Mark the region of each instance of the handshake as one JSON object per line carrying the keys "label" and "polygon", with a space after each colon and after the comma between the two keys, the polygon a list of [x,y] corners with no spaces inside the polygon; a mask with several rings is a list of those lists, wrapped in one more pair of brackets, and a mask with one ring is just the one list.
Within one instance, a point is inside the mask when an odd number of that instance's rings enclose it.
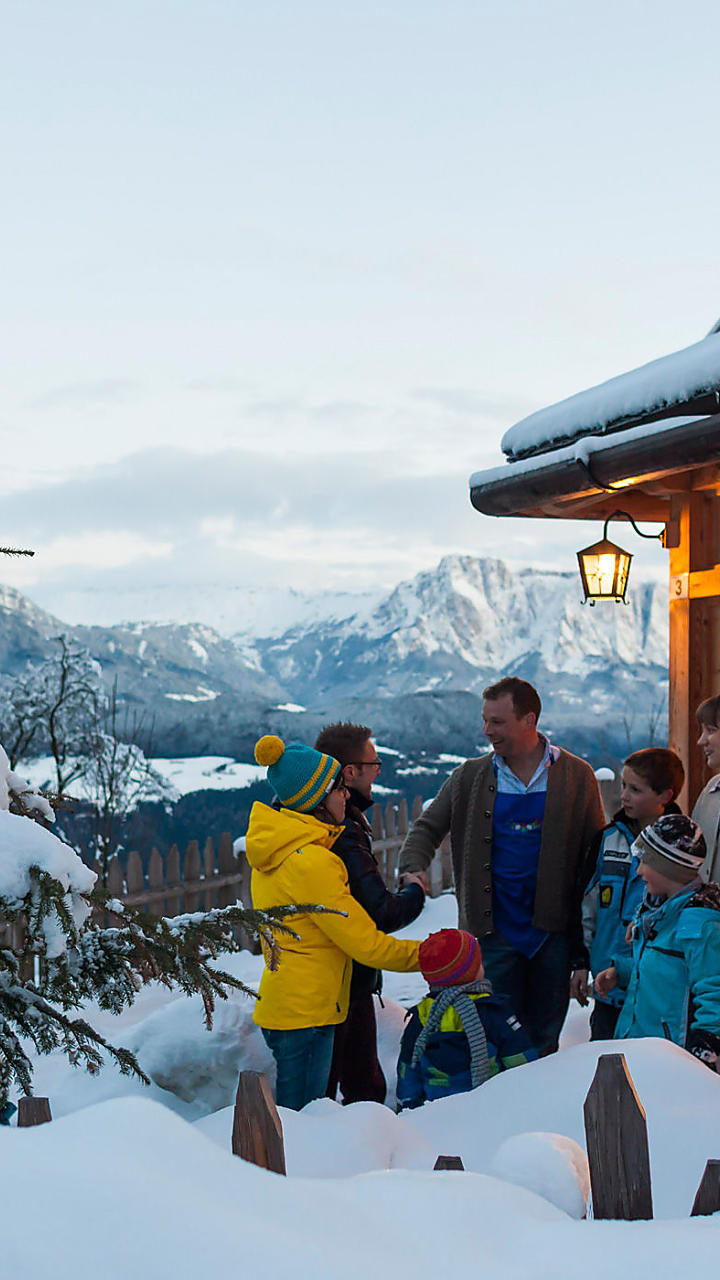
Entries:
{"label": "handshake", "polygon": [[414,883],[419,884],[426,896],[430,894],[430,880],[428,874],[422,871],[416,872],[406,872],[401,874],[399,878],[399,888],[402,889],[408,885]]}

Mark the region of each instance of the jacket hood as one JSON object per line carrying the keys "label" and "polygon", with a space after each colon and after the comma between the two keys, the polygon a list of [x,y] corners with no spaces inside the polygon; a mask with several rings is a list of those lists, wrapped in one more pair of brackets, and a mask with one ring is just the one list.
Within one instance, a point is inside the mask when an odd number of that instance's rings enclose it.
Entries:
{"label": "jacket hood", "polygon": [[304,845],[309,844],[319,845],[331,849],[343,827],[324,823],[311,815],[284,808],[278,810],[256,801],[251,810],[246,841],[246,857],[251,866],[257,870],[270,871],[281,865],[288,856]]}

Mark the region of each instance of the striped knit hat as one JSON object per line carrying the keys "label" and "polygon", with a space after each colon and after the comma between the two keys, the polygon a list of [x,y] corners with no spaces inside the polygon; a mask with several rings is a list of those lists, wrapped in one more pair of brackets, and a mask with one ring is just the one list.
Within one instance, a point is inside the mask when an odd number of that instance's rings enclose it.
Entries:
{"label": "striped knit hat", "polygon": [[478,976],[482,963],[481,948],[476,938],[465,930],[443,929],[430,935],[419,947],[419,960],[421,972],[431,988],[445,986],[462,985],[474,981]]}
{"label": "striped knit hat", "polygon": [[339,762],[332,757],[301,743],[284,743],[280,738],[273,735],[266,735],[257,742],[254,751],[256,761],[267,768],[267,778],[282,806],[300,812],[309,812],[317,806],[332,787],[341,768]]}
{"label": "striped knit hat", "polygon": [[693,820],[681,814],[666,814],[644,828],[632,845],[632,851],[642,862],[671,880],[680,884],[687,884],[698,876],[706,854],[706,846],[702,831]]}

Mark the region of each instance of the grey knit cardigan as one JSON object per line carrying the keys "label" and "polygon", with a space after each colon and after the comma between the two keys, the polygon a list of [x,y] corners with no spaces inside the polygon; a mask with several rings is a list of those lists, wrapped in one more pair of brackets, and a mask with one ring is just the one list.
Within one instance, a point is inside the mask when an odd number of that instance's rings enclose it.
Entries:
{"label": "grey knit cardigan", "polygon": [[[400,872],[426,870],[439,845],[449,831],[459,914],[459,926],[481,937],[493,930],[492,905],[492,817],[497,784],[491,755],[470,759],[454,770],[433,801],[411,827],[400,853]],[[579,901],[577,881],[584,851],[606,820],[597,782],[590,764],[561,749],[558,758],[549,765],[546,804],[543,821],[533,922],[537,928],[550,932],[567,932],[571,926],[571,916]]]}

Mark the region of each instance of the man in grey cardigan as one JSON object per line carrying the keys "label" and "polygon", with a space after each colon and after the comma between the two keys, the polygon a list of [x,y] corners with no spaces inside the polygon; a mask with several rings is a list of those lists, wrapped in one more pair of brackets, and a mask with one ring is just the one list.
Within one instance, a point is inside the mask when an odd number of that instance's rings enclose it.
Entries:
{"label": "man in grey cardigan", "polygon": [[532,684],[510,676],[484,690],[483,729],[494,750],[486,756],[470,759],[454,770],[436,797],[412,826],[400,854],[400,873],[426,871],[442,839],[450,832],[460,928],[473,932],[481,942],[486,973],[498,993],[506,996],[541,1054],[555,1051],[568,1006],[571,965],[570,944],[579,897],[577,881],[585,849],[606,821],[599,789],[590,764],[551,744],[536,728],[542,704]]}

